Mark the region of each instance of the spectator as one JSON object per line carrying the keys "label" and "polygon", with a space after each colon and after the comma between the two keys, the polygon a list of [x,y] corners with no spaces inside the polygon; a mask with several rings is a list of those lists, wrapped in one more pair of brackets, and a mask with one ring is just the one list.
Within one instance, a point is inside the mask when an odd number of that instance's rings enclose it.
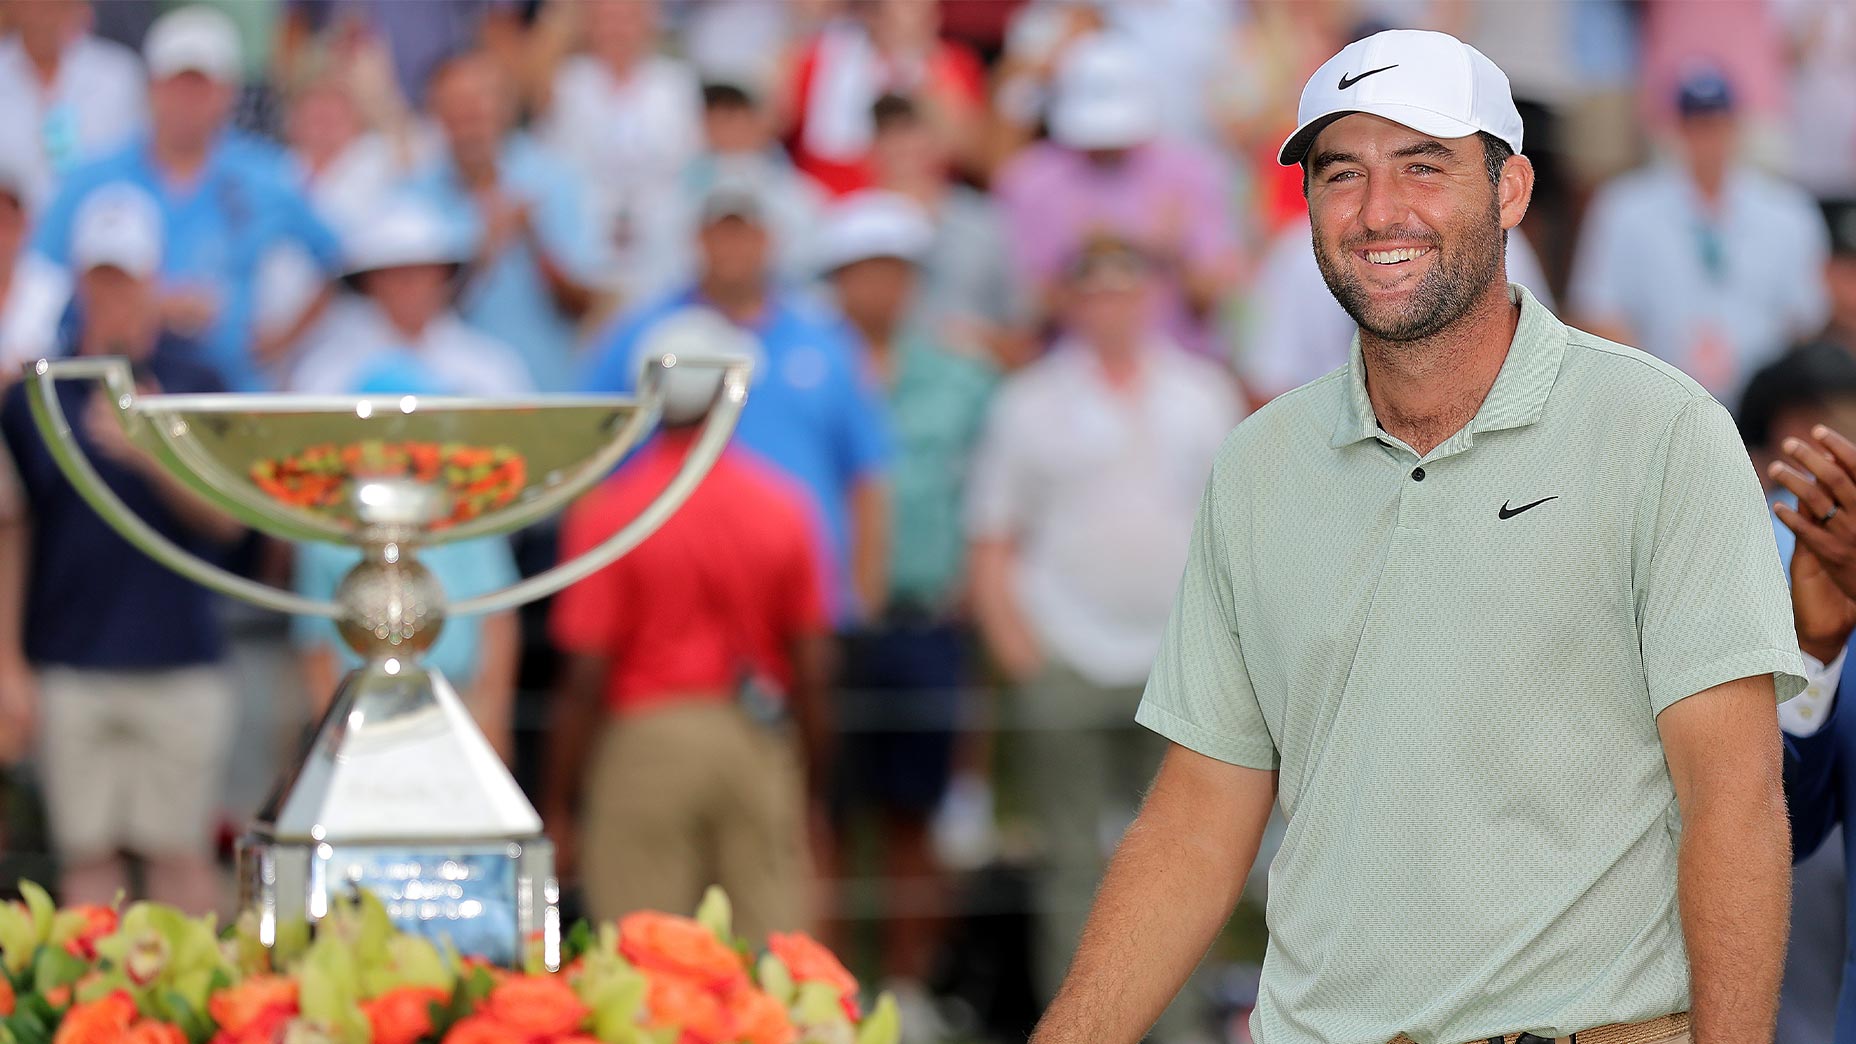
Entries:
{"label": "spectator", "polygon": [[1028,351],[1026,328],[1031,321],[1024,295],[1010,264],[1002,220],[991,200],[984,194],[951,180],[948,156],[912,98],[888,94],[876,103],[873,160],[878,186],[908,197],[927,212],[932,222],[933,239],[919,266],[920,290],[911,324],[929,331],[949,349],[1010,364],[1023,361]]}
{"label": "spectator", "polygon": [[[824,692],[829,633],[814,515],[801,488],[738,449],[727,449],[684,505],[630,554],[557,596],[549,617],[552,638],[565,655],[543,814],[566,874],[578,865],[588,908],[601,921],[638,909],[692,910],[708,884],[721,883],[733,900],[737,929],[757,945],[769,931],[806,926],[805,796],[817,796],[827,772]],[[597,491],[572,507],[563,530],[562,559],[578,556],[612,534],[649,504],[682,463],[718,386],[713,377],[686,370],[675,373],[667,390],[663,432]],[[664,323],[645,341],[652,354],[672,353],[685,360],[753,352],[744,335],[711,315]]]}
{"label": "spectator", "polygon": [[514,131],[515,99],[498,68],[481,55],[465,55],[441,64],[431,80],[428,105],[444,137],[443,155],[414,181],[443,213],[469,215],[478,226],[477,249],[460,308],[465,318],[483,331],[517,348],[524,356],[534,385],[546,392],[562,391],[572,384],[578,338],[576,325],[592,306],[598,250],[586,222],[580,182],[525,134]]}
{"label": "spectator", "polygon": [[[1856,356],[1856,199],[1824,201],[1822,207],[1830,233],[1830,253],[1825,265],[1824,279],[1829,305],[1829,319],[1820,339],[1840,346]],[[1840,425],[1837,430],[1856,431],[1856,425]]]}
{"label": "spectator", "polygon": [[[1856,357],[1839,347],[1819,341],[1799,345],[1757,371],[1747,383],[1736,418],[1740,434],[1770,492],[1780,491],[1769,470],[1781,457],[1781,447],[1788,438],[1807,439],[1812,428],[1821,424],[1840,430],[1856,430],[1856,376]],[[1790,545],[1789,533],[1780,527],[1781,545]]]}
{"label": "spectator", "polygon": [[1569,295],[1572,308],[1592,331],[1642,348],[1678,366],[1718,397],[1735,393],[1747,374],[1820,326],[1826,316],[1822,270],[1826,250],[1823,226],[1807,196],[1735,159],[1737,123],[1732,89],[1718,73],[1698,70],[1680,88],[1679,162],[1657,165],[1614,181],[1594,201],[1576,258]]}
{"label": "spectator", "polygon": [[460,271],[470,256],[469,243],[422,199],[399,200],[388,205],[350,234],[346,279],[361,296],[341,302],[291,379],[291,391],[332,394],[351,392],[363,377],[392,356],[408,362],[450,394],[495,398],[533,390],[522,358],[509,346],[465,324],[452,307]]}
{"label": "spectator", "polygon": [[[141,553],[105,523],[64,477],[30,417],[23,386],[14,386],[0,408],[0,425],[24,495],[0,527],[0,554],[9,582],[0,587],[0,685],[15,708],[36,704],[40,719],[40,765],[65,902],[111,904],[129,884],[121,849],[145,859],[148,896],[200,914],[218,907],[210,834],[234,716],[231,687],[221,669],[223,642],[210,594]],[[158,204],[135,187],[118,184],[91,192],[74,217],[70,251],[81,312],[71,347],[82,356],[127,356],[144,391],[203,392],[222,390],[218,377],[195,361],[195,348],[162,329],[157,288],[162,237]],[[82,383],[63,383],[56,389],[80,446],[111,490],[160,534],[207,558],[241,534],[240,526],[208,505],[129,439],[108,398]]]}
{"label": "spectator", "polygon": [[1022,280],[1050,307],[1063,266],[1091,236],[1105,231],[1138,244],[1154,260],[1158,275],[1157,302],[1170,337],[1192,351],[1223,358],[1212,328],[1214,313],[1234,285],[1238,267],[1233,221],[1225,205],[1225,177],[1215,156],[1194,146],[1153,137],[1159,118],[1142,55],[1105,33],[1073,47],[1059,70],[1051,126],[1053,140],[1031,146],[1000,171],[996,192],[1006,218],[1014,259]]}
{"label": "spectator", "polygon": [[1816,196],[1856,197],[1856,7],[1840,0],[1783,0],[1775,5],[1775,14],[1786,30],[1788,50],[1792,56],[1789,87],[1788,137],[1790,144],[1786,174]]}
{"label": "spectator", "polygon": [[539,139],[573,168],[591,190],[588,217],[617,261],[614,289],[628,299],[662,289],[662,282],[650,286],[655,260],[650,237],[638,234],[677,193],[678,180],[701,146],[701,91],[694,72],[681,61],[660,54],[657,0],[595,0],[571,5],[580,18],[588,52],[568,59],[554,75],[550,108],[539,132]]}
{"label": "spectator", "polygon": [[[420,656],[425,667],[438,671],[455,687],[478,726],[505,763],[514,760],[513,711],[519,636],[515,612],[505,611],[488,616],[447,617],[435,643]],[[418,550],[418,561],[433,573],[451,602],[487,594],[514,584],[520,579],[508,541],[499,536],[425,546]],[[326,712],[341,676],[363,663],[339,636],[333,619],[297,615],[291,619],[292,637],[297,648],[312,722]],[[363,395],[438,395],[473,394],[409,358],[388,356],[367,369],[361,380],[341,390]],[[298,593],[319,600],[333,600],[340,582],[363,557],[360,549],[345,545],[307,542],[297,545],[294,580]]]}
{"label": "spectator", "polygon": [[1080,932],[1104,864],[1101,826],[1115,815],[1125,824],[1158,762],[1165,743],[1133,726],[1132,712],[1165,627],[1186,555],[1198,496],[1222,439],[1240,417],[1240,407],[1223,371],[1178,349],[1149,318],[1148,302],[1157,289],[1152,265],[1130,242],[1103,239],[1087,245],[1068,273],[1067,335],[1049,355],[1006,381],[998,396],[974,464],[968,522],[976,618],[990,655],[1018,688],[1019,721],[1027,728],[1021,760],[1032,814],[1047,836],[1044,915],[1036,950],[1036,977],[1047,997],[1055,992]]}
{"label": "spectator", "polygon": [[[1242,341],[1239,346],[1238,370],[1253,409],[1278,395],[1346,365],[1357,326],[1332,295],[1309,247],[1311,230],[1305,214],[1278,235],[1263,258],[1247,294]],[[1507,268],[1509,280],[1525,287],[1550,309],[1553,299],[1539,261],[1524,234],[1515,228],[1507,236]]]}
{"label": "spectator", "polygon": [[1034,0],[1013,12],[994,75],[994,125],[988,156],[991,168],[995,170],[1036,137],[1048,113],[1055,74],[1072,47],[1102,31],[1107,25],[1105,6],[1089,0]]}
{"label": "spectator", "polygon": [[260,257],[284,240],[300,242],[323,272],[335,266],[338,250],[334,239],[287,180],[280,158],[272,152],[236,136],[225,127],[241,67],[236,29],[221,12],[202,6],[188,6],[165,13],[151,29],[144,50],[150,78],[151,126],[148,138],[73,171],[44,214],[33,240],[32,249],[56,265],[69,266],[74,215],[85,199],[105,186],[126,181],[150,193],[163,209],[165,238],[159,294],[164,325],[174,334],[201,342],[205,359],[233,390],[252,390],[270,383],[266,375],[282,364],[281,352],[301,331],[288,329],[261,340],[254,337],[253,313]]}
{"label": "spectator", "polygon": [[946,152],[963,170],[977,171],[985,99],[984,70],[968,49],[939,37],[939,5],[908,0],[851,0],[844,15],[827,23],[799,55],[793,77],[790,147],[797,165],[836,196],[871,186],[875,182],[869,155],[874,136],[873,105],[883,94],[905,94],[917,99]]}
{"label": "spectator", "polygon": [[777,285],[771,275],[767,202],[754,183],[728,180],[712,188],[703,203],[699,244],[702,268],[695,283],[625,318],[603,340],[584,384],[588,391],[631,391],[653,330],[670,318],[692,310],[713,310],[750,335],[756,360],[753,388],[737,428],[737,442],[768,460],[808,490],[825,524],[831,560],[841,584],[828,597],[835,619],[847,623],[882,609],[888,553],[888,509],[883,474],[891,450],[879,392],[868,379],[848,332],[837,318]]}
{"label": "spectator", "polygon": [[89,34],[89,2],[40,3],[15,1],[5,7],[13,32],[0,41],[0,104],[8,115],[0,140],[25,179],[24,188],[33,201],[45,200],[61,177],[80,164],[120,149],[145,128],[148,116],[145,79],[139,62],[129,49]]}
{"label": "spectator", "polygon": [[409,4],[399,0],[285,0],[283,24],[279,32],[278,64],[285,80],[292,78],[319,35],[343,50],[379,52],[392,72],[398,94],[393,104],[415,108],[425,102],[424,94],[446,59],[476,45],[506,49],[506,42],[520,35],[519,5],[508,0],[420,0]]}
{"label": "spectator", "polygon": [[0,387],[19,375],[19,365],[54,354],[58,322],[72,289],[66,271],[25,250],[29,220],[27,176],[0,158]]}
{"label": "spectator", "polygon": [[960,692],[967,683],[963,536],[959,516],[967,468],[995,381],[989,366],[943,349],[930,331],[910,326],[919,264],[930,256],[935,230],[924,211],[907,197],[871,189],[841,201],[821,231],[821,258],[840,308],[861,341],[867,362],[888,389],[888,405],[898,444],[893,486],[895,527],[884,612],[845,638],[842,718],[857,737],[845,750],[844,814],[874,809],[889,880],[911,889],[908,897],[893,896],[883,964],[909,1027],[936,1025],[926,988],[935,955],[942,887],[930,840],[930,822],[948,789],[960,716]]}

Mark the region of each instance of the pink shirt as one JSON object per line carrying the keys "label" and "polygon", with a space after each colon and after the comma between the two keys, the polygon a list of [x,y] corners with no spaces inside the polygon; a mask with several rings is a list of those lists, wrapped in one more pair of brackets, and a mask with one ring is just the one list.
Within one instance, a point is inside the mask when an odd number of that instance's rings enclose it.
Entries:
{"label": "pink shirt", "polygon": [[[1060,278],[1063,268],[1092,235],[1106,233],[1124,237],[1155,251],[1163,258],[1175,252],[1190,266],[1229,264],[1236,259],[1237,244],[1234,221],[1228,205],[1225,173],[1216,154],[1184,142],[1154,141],[1133,149],[1118,167],[1098,167],[1082,154],[1045,141],[1020,152],[999,174],[994,191],[1007,223],[1013,259],[1026,286],[1047,286]],[[1226,356],[1209,324],[1194,319],[1189,312],[1176,274],[1168,273],[1160,304],[1166,328],[1181,345],[1204,355]]]}

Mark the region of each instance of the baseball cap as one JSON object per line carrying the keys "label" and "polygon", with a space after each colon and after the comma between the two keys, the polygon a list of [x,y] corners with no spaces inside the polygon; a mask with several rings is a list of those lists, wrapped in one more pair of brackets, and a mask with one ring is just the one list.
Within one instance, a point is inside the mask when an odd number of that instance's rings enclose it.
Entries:
{"label": "baseball cap", "polygon": [[145,190],[124,181],[100,186],[84,198],[78,208],[73,221],[70,253],[73,269],[81,272],[100,267],[113,267],[139,279],[149,279],[159,271],[163,250],[163,220],[158,204]]}
{"label": "baseball cap", "polygon": [[1819,203],[1830,235],[1832,253],[1839,256],[1856,257],[1856,198],[1825,199]]}
{"label": "baseball cap", "polygon": [[1680,115],[1688,117],[1733,111],[1735,104],[1734,93],[1730,82],[1720,70],[1710,67],[1692,69],[1680,79],[1676,93],[1676,106]]}
{"label": "baseball cap", "polygon": [[365,272],[398,267],[432,264],[451,265],[462,264],[470,260],[470,244],[461,229],[445,219],[432,204],[416,198],[401,198],[386,203],[369,220],[354,222],[344,241],[345,262],[344,276],[353,276]]}
{"label": "baseball cap", "polygon": [[236,26],[222,11],[203,5],[193,5],[172,10],[158,18],[149,29],[143,47],[144,59],[152,79],[163,79],[185,72],[198,72],[218,82],[237,83],[242,79],[242,50]]}
{"label": "baseball cap", "polygon": [[724,171],[703,194],[699,209],[701,224],[708,225],[727,218],[737,218],[759,225],[765,223],[768,209],[762,192],[754,179],[744,172]]}
{"label": "baseball cap", "polygon": [[1354,112],[1376,115],[1438,138],[1460,138],[1484,131],[1507,143],[1517,153],[1522,151],[1523,125],[1506,74],[1482,53],[1448,34],[1433,31],[1398,29],[1384,31],[1348,45],[1316,71],[1304,87],[1298,108],[1298,126],[1280,148],[1279,162],[1286,167],[1300,163],[1320,131],[1339,118]]}
{"label": "baseball cap", "polygon": [[[640,339],[635,354],[640,369],[650,360],[672,355],[680,362],[747,360],[760,367],[765,354],[757,337],[708,307],[691,306],[663,318]],[[721,370],[702,366],[673,366],[666,375],[662,387],[662,416],[668,424],[688,424],[700,419],[710,409],[720,389]]]}
{"label": "baseball cap", "polygon": [[898,193],[880,190],[865,190],[846,197],[829,212],[817,242],[815,259],[820,271],[829,273],[856,262],[876,258],[895,258],[918,264],[932,246],[934,232],[932,224],[922,207],[911,199]]}
{"label": "baseball cap", "polygon": [[1153,138],[1160,116],[1144,54],[1129,43],[1109,33],[1099,33],[1077,43],[1064,58],[1058,70],[1050,122],[1050,134],[1059,144],[1082,150],[1130,148]]}
{"label": "baseball cap", "polygon": [[1152,260],[1133,241],[1110,235],[1098,235],[1085,242],[1070,260],[1065,269],[1065,280],[1073,290],[1085,292],[1097,290],[1123,290],[1137,287],[1152,272]]}

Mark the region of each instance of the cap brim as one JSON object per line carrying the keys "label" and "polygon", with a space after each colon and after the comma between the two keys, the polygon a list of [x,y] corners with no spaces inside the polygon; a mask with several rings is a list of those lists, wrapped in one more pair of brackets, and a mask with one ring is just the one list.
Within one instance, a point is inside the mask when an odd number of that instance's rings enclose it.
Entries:
{"label": "cap brim", "polygon": [[1151,139],[1155,132],[1155,116],[1148,107],[1136,99],[1117,99],[1108,101],[1073,102],[1067,105],[1060,103],[1051,117],[1050,134],[1059,144],[1078,150],[1089,150],[1130,148]]}
{"label": "cap brim", "polygon": [[1462,138],[1477,133],[1481,128],[1419,106],[1387,103],[1366,105],[1328,112],[1305,122],[1286,139],[1279,152],[1279,163],[1284,166],[1294,166],[1300,164],[1320,132],[1333,123],[1346,116],[1358,113],[1373,115],[1398,123],[1421,133],[1444,139]]}

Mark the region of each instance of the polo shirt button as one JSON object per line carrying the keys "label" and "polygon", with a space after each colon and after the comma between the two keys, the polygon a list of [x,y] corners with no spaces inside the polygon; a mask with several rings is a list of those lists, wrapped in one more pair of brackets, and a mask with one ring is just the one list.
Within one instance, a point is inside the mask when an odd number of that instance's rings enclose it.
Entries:
{"label": "polo shirt button", "polygon": [[1411,473],[1411,478],[1415,481],[1423,481],[1426,476],[1424,468],[1420,466],[1415,468]]}

